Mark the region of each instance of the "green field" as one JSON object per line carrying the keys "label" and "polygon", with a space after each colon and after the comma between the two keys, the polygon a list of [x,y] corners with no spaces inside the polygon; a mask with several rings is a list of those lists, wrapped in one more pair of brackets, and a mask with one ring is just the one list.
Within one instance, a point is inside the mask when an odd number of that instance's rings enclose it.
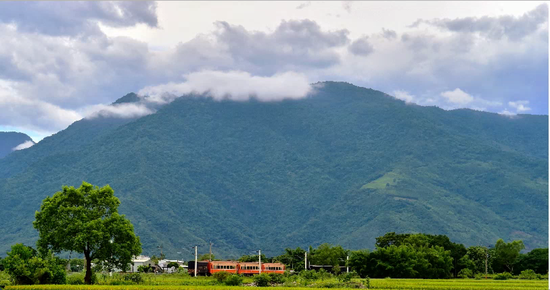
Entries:
{"label": "green field", "polygon": [[[370,288],[365,285],[360,286],[364,289],[408,289],[414,290],[429,289],[460,290],[479,289],[479,290],[492,289],[548,289],[548,280],[508,280],[504,281],[492,280],[481,280],[459,279],[442,280],[416,279],[370,279]],[[57,290],[78,289],[83,290],[87,289],[100,290],[131,290],[135,289],[144,290],[170,289],[175,290],[213,290],[250,289],[250,286],[226,286],[208,285],[205,286],[195,285],[97,285],[91,286],[85,285],[32,285],[28,286],[8,286],[4,289],[23,290]],[[326,283],[312,284],[306,287],[291,287],[297,290],[321,287]],[[337,289],[351,289],[349,288],[334,288]],[[283,286],[280,288],[288,288],[288,286]]]}

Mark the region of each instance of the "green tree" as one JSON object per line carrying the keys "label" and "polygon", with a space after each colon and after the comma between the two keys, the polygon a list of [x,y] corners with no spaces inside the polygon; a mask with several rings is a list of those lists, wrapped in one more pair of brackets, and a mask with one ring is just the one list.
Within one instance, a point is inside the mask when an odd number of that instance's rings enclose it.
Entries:
{"label": "green tree", "polygon": [[16,244],[11,247],[11,250],[8,255],[4,260],[5,270],[12,278],[16,284],[65,284],[66,280],[66,275],[63,260],[56,257],[50,252],[39,253],[31,247],[20,244]]}
{"label": "green tree", "polygon": [[317,248],[311,251],[311,258],[307,258],[311,260],[311,264],[324,265],[331,265],[339,269],[338,266],[345,265],[347,256],[349,251],[344,249],[340,246],[331,246],[330,244],[324,243]]}
{"label": "green tree", "polygon": [[549,255],[548,248],[539,248],[532,250],[526,254],[520,254],[514,267],[515,274],[518,274],[523,271],[529,269],[533,270],[538,274],[546,274],[548,270],[549,262]]}
{"label": "green tree", "polygon": [[357,251],[353,251],[350,256],[349,265],[352,270],[357,272],[362,278],[366,277],[369,273],[368,262],[369,264],[369,251],[367,250],[359,250]]}
{"label": "green tree", "polygon": [[210,260],[210,258],[213,262],[215,260],[215,256],[214,254],[210,255],[208,252],[207,254],[203,254],[200,256],[199,256],[198,260],[201,261],[206,260]]}
{"label": "green tree", "polygon": [[394,232],[389,232],[382,236],[376,238],[376,242],[375,244],[376,248],[384,248],[388,247],[392,245],[398,246],[402,245],[405,240],[406,239],[411,235],[409,234],[397,234]]}
{"label": "green tree", "polygon": [[134,233],[133,225],[124,216],[118,214],[119,199],[114,196],[114,192],[108,185],[101,188],[85,182],[78,188],[64,186],[61,191],[43,200],[40,210],[35,215],[34,227],[39,231],[38,247],[42,249],[50,249],[55,252],[70,251],[84,254],[86,262],[86,270],[85,281],[88,285],[92,283],[92,272],[91,261],[95,260],[111,268],[126,269],[131,262],[132,257],[141,253],[141,244],[139,238]]}
{"label": "green tree", "polygon": [[170,268],[174,268],[176,270],[181,266],[176,262],[171,262],[169,263],[168,263],[166,267],[169,269]]}
{"label": "green tree", "polygon": [[494,249],[494,259],[493,264],[494,270],[500,272],[504,270],[507,272],[512,273],[515,264],[520,254],[520,251],[524,249],[525,247],[522,241],[518,240],[507,243],[502,239],[499,239],[496,243]]}
{"label": "green tree", "polygon": [[281,255],[274,258],[274,260],[279,261],[284,264],[285,264],[287,268],[292,269],[298,272],[302,271],[305,267],[304,262],[305,264],[305,252],[307,252],[299,247],[295,248],[297,249],[285,248],[285,253]]}

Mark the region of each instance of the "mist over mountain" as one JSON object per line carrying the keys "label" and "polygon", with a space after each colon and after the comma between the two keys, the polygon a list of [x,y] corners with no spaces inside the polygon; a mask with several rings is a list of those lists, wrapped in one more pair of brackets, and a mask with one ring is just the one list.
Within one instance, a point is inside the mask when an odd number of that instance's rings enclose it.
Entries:
{"label": "mist over mountain", "polygon": [[[79,121],[28,149],[15,152],[0,160],[0,199],[5,205],[0,214],[0,251],[4,252],[15,242],[34,244],[38,235],[32,227],[35,212],[44,198],[60,190],[62,185],[79,186],[83,180],[99,186],[110,184],[121,201],[120,211],[131,220],[147,254],[153,254],[161,243],[168,256],[175,256],[178,250],[190,255],[190,246],[214,241],[216,257],[232,258],[259,249],[268,254],[278,254],[286,247],[317,245],[324,242],[338,244],[353,249],[374,247],[374,238],[390,231],[447,234],[453,241],[471,245],[489,245],[499,239],[522,239],[528,248],[548,246],[548,116],[536,115],[508,116],[466,109],[446,111],[439,108],[411,105],[378,91],[359,87],[347,83],[325,82],[316,85],[315,92],[305,98],[273,102],[220,100],[194,95],[180,97],[151,114],[138,118],[112,118],[100,116]],[[138,102],[136,94],[129,94],[114,104]]]}
{"label": "mist over mountain", "polygon": [[28,148],[34,145],[33,139],[27,135],[23,133],[15,132],[0,132],[0,159],[11,153],[17,150],[20,150]]}

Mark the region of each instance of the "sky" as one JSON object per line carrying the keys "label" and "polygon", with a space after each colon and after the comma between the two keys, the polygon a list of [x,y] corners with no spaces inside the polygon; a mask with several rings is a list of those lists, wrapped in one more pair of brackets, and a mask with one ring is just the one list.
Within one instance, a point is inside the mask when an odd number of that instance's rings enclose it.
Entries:
{"label": "sky", "polygon": [[[62,130],[79,119],[105,115],[125,118],[153,114],[157,106],[189,92],[206,92],[217,99],[228,98],[243,102],[253,96],[262,101],[276,101],[288,98],[301,98],[313,93],[311,84],[321,81],[344,81],[381,91],[407,102],[447,109],[468,108],[513,116],[517,114],[548,114],[548,5],[541,2],[272,2],[0,2],[0,131],[17,131],[27,133],[36,141]],[[131,91],[143,96],[143,101],[136,104],[108,105]]]}

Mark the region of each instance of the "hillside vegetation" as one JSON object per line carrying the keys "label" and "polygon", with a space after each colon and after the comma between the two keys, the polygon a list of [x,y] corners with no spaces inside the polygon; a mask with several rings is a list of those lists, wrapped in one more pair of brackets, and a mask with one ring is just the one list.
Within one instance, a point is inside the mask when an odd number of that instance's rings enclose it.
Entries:
{"label": "hillside vegetation", "polygon": [[[327,242],[353,249],[372,248],[376,237],[388,232],[418,232],[448,235],[453,241],[470,245],[487,245],[500,238],[523,240],[528,250],[548,245],[548,116],[519,115],[512,118],[496,114],[469,110],[445,111],[439,108],[408,105],[381,92],[344,83],[327,82],[319,85],[316,93],[306,99],[275,102],[249,102],[219,101],[201,97],[182,97],[161,108],[157,113],[137,119],[93,119],[80,121],[29,149],[14,153],[0,160],[0,199],[3,205],[0,215],[0,254],[17,241],[33,245],[38,235],[30,226],[42,200],[60,190],[62,185],[80,185],[83,180],[98,185],[110,184],[122,203],[120,210],[131,220],[147,254],[155,254],[160,243],[169,256],[183,250],[190,258],[191,246],[199,243],[201,253],[207,250],[206,243],[212,240],[216,257],[233,258],[257,249],[271,255],[286,247],[317,245]],[[133,94],[124,101],[135,101]]]}
{"label": "hillside vegetation", "polygon": [[27,135],[23,133],[15,132],[0,132],[0,158],[2,158],[9,154],[13,152],[15,147],[26,142],[26,141],[30,141],[34,143],[31,138]]}

